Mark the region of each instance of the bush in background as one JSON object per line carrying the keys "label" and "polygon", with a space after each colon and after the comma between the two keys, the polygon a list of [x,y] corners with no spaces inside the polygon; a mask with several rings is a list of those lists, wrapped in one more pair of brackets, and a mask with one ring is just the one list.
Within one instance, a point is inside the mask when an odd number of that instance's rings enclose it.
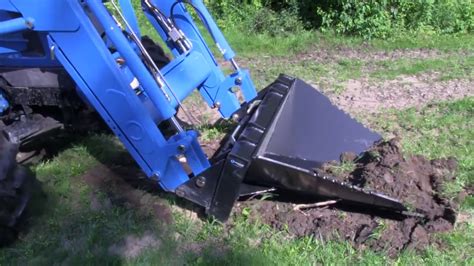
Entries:
{"label": "bush in background", "polygon": [[316,11],[321,20],[320,26],[322,30],[334,31],[338,33],[357,35],[367,38],[385,38],[396,33],[406,31],[414,32],[446,34],[471,32],[474,28],[474,4],[469,0],[370,0],[366,1],[344,0],[331,1],[326,5],[317,7]]}
{"label": "bush in background", "polygon": [[206,4],[212,11],[214,17],[222,29],[233,29],[237,28],[247,33],[260,33],[272,35],[283,35],[303,30],[305,24],[302,17],[298,15],[298,5],[292,5],[282,9],[272,8],[268,1],[260,0],[235,1],[225,0],[208,0]]}
{"label": "bush in background", "polygon": [[218,19],[219,25],[225,29],[237,27],[250,33],[268,33],[273,35],[298,31],[304,29],[319,29],[325,31],[331,31],[341,34],[357,35],[366,38],[386,38],[402,32],[410,32],[434,34],[447,34],[472,32],[474,28],[474,3],[470,0],[327,0],[207,0],[206,2]]}

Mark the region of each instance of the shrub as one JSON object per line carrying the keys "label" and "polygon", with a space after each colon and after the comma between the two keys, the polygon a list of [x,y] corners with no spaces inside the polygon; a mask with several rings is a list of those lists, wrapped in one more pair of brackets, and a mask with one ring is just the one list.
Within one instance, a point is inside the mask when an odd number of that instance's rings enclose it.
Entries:
{"label": "shrub", "polygon": [[273,8],[266,1],[260,0],[236,1],[216,0],[214,1],[209,1],[208,6],[211,10],[220,27],[224,29],[233,28],[238,28],[248,33],[265,33],[271,35],[283,35],[297,31],[303,30],[303,24],[297,11],[297,5],[288,6],[281,9]]}
{"label": "shrub", "polygon": [[248,32],[263,32],[273,34],[280,34],[288,31],[293,32],[302,28],[319,29],[338,33],[362,36],[366,38],[385,38],[400,32],[407,32],[444,34],[472,32],[474,28],[474,3],[470,0],[317,0],[207,0],[206,2],[213,12],[220,26],[224,28],[239,27]]}
{"label": "shrub", "polygon": [[474,28],[474,4],[469,0],[368,0],[364,1],[346,0],[336,0],[329,4],[317,7],[316,12],[321,19],[321,29],[326,30],[332,30],[339,33],[358,35],[368,38],[379,37],[384,38],[401,31],[441,33],[462,33],[471,32]]}

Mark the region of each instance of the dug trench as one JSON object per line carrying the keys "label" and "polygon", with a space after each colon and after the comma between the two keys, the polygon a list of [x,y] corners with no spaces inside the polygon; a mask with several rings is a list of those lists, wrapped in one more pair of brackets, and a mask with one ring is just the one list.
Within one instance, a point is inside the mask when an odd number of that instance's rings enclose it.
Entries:
{"label": "dug trench", "polygon": [[410,156],[403,154],[398,138],[385,142],[380,142],[366,152],[358,156],[354,154],[346,153],[341,156],[341,161],[347,165],[353,165],[352,170],[348,174],[338,170],[342,167],[336,162],[332,162],[323,167],[323,171],[332,176],[357,186],[372,190],[397,199],[404,203],[408,208],[410,212],[421,214],[420,216],[401,216],[381,215],[368,209],[353,208],[347,205],[340,203],[317,208],[299,209],[299,205],[285,201],[256,199],[239,203],[234,213],[234,218],[245,209],[252,214],[249,219],[267,224],[278,230],[286,230],[295,237],[311,236],[316,239],[323,241],[349,241],[356,248],[387,252],[391,257],[406,249],[415,250],[422,250],[431,244],[443,245],[438,240],[435,234],[452,230],[456,219],[457,204],[444,197],[442,191],[444,182],[453,180],[457,166],[457,162],[454,158],[430,160],[418,155]]}

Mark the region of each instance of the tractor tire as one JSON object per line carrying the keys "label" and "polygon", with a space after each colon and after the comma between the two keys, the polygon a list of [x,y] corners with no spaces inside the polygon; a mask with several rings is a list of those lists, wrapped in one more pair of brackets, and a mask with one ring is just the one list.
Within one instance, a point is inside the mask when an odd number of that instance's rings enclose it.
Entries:
{"label": "tractor tire", "polygon": [[151,38],[147,36],[143,36],[141,40],[144,47],[147,51],[159,69],[163,68],[166,65],[170,62],[170,59],[166,54],[163,48],[159,45],[154,42]]}
{"label": "tractor tire", "polygon": [[27,169],[22,166],[17,164],[16,160],[16,156],[18,152],[18,145],[10,142],[3,134],[0,134],[0,247],[7,245],[14,241],[17,236],[17,232],[20,221],[30,200],[32,191],[32,186],[34,183],[34,178]]}

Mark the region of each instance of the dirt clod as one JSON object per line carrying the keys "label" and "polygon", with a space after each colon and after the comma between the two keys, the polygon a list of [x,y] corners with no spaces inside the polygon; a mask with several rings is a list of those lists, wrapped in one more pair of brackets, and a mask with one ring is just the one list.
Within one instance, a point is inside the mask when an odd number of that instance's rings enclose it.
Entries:
{"label": "dirt clod", "polygon": [[323,241],[332,240],[348,240],[357,248],[369,248],[376,251],[386,251],[389,255],[394,256],[404,249],[421,250],[431,243],[437,242],[432,234],[452,230],[456,215],[454,204],[441,195],[442,183],[455,178],[453,174],[457,167],[457,162],[453,158],[433,160],[420,156],[408,156],[403,154],[398,139],[379,143],[370,150],[358,156],[343,154],[342,159],[347,162],[350,157],[356,166],[348,178],[355,184],[400,200],[408,207],[410,212],[424,214],[425,218],[409,217],[399,220],[384,219],[370,212],[365,213],[349,212],[330,206],[305,210],[294,210],[291,203],[272,201],[261,201],[255,200],[240,204],[240,208],[250,208],[256,218],[278,229],[286,229],[295,236],[312,236]]}

